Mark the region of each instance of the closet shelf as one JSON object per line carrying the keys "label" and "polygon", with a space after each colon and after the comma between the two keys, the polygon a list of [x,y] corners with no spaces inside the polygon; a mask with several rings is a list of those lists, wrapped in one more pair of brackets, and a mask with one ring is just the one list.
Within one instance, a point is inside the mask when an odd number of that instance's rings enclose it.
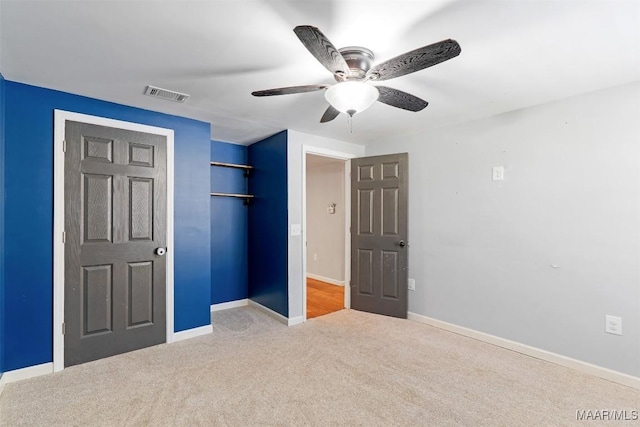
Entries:
{"label": "closet shelf", "polygon": [[210,195],[213,196],[229,197],[238,198],[244,199],[244,205],[248,204],[251,199],[254,198],[254,195],[246,194],[226,193],[215,192],[211,192]]}
{"label": "closet shelf", "polygon": [[211,161],[210,163],[212,167],[213,166],[226,167],[230,168],[243,169],[244,171],[244,175],[246,178],[249,174],[249,170],[253,169],[253,166],[239,164],[220,162]]}
{"label": "closet shelf", "polygon": [[[221,162],[211,161],[211,166],[226,167],[231,168],[240,169],[244,170],[244,176],[246,179],[249,175],[249,171],[254,168],[252,166],[239,164]],[[248,194],[230,193],[216,192],[211,192],[210,195],[215,196],[230,197],[243,199],[243,204],[248,205],[250,200],[255,196]]]}

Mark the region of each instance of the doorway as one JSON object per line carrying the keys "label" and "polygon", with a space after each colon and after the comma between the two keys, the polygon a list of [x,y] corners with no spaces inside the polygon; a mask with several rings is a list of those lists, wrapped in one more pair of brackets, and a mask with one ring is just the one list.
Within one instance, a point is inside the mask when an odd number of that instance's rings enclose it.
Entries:
{"label": "doorway", "polygon": [[[307,225],[308,218],[307,189],[307,155],[314,155],[341,161],[344,166],[345,185],[344,190],[345,199],[344,255],[345,277],[344,307],[403,318],[407,316],[408,297],[407,286],[408,262],[407,222],[408,216],[408,154],[400,153],[385,156],[359,157],[351,153],[339,152],[322,148],[302,145],[302,239],[300,246],[302,250],[302,268],[295,273],[302,280],[296,280],[296,288],[302,295],[303,314],[295,324],[307,320],[307,283],[308,264],[314,262],[312,249],[308,245],[307,235],[314,226],[311,222]],[[388,302],[394,308],[386,307]]]}
{"label": "doorway", "polygon": [[349,239],[348,228],[348,208],[346,187],[348,186],[347,173],[348,160],[307,152],[305,156],[305,228],[305,259],[305,315],[306,319],[322,316],[348,307],[347,252],[346,246]]}

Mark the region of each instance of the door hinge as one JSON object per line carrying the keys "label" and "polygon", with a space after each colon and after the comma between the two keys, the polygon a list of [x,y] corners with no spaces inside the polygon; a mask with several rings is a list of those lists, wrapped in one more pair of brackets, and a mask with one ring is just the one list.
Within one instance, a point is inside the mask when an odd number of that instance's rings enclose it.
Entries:
{"label": "door hinge", "polygon": [[64,139],[63,142],[63,152],[66,153],[67,144],[66,143],[66,139]]}
{"label": "door hinge", "polygon": [[66,325],[63,321],[62,326],[62,335],[65,335],[66,331]]}
{"label": "door hinge", "polygon": [[66,231],[63,231],[62,234],[62,242],[63,244],[66,243]]}

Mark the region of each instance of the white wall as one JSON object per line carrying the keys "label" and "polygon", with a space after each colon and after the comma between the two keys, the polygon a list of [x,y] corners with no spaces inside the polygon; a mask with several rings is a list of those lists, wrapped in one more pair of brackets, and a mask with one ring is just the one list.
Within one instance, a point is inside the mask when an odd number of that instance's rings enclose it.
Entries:
{"label": "white wall", "polygon": [[[288,135],[288,168],[287,172],[288,180],[288,209],[289,231],[292,224],[303,224],[303,206],[304,160],[305,150],[316,150],[317,154],[340,153],[348,157],[359,157],[364,155],[364,147],[350,143],[289,130]],[[303,254],[303,236],[292,236],[289,232],[288,248],[288,275],[289,303],[289,321],[296,321],[304,316],[303,288],[305,284]]]}
{"label": "white wall", "polygon": [[[329,163],[317,164],[310,162],[315,156],[307,154],[307,171],[306,178],[307,200],[306,209],[307,247],[307,273],[335,284],[344,284],[345,268],[345,200],[344,161],[337,160]],[[330,203],[336,204],[334,214],[326,212]]]}
{"label": "white wall", "polygon": [[[640,180],[640,83],[635,83],[452,127],[368,145],[366,155],[408,152],[410,165],[409,194],[409,277],[416,278],[416,290],[409,294],[409,311],[469,328],[640,377]],[[623,336],[605,334],[605,314],[623,317]],[[492,181],[492,167],[502,165],[506,168],[505,181]],[[421,120],[429,120],[428,108],[423,114]]]}

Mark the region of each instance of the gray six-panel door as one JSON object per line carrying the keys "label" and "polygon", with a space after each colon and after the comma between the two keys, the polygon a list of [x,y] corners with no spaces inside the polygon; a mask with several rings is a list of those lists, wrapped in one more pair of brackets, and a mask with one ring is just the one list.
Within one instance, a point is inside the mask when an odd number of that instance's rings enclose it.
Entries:
{"label": "gray six-panel door", "polygon": [[407,233],[408,183],[408,157],[407,153],[351,159],[351,200],[352,209],[351,232],[352,239],[351,274],[351,308],[363,311],[403,318],[407,318],[407,280],[408,260]]}
{"label": "gray six-panel door", "polygon": [[89,124],[67,121],[65,128],[65,308],[64,365],[69,366],[165,342],[166,338],[166,259],[162,254],[166,244],[166,138],[162,136]]}

